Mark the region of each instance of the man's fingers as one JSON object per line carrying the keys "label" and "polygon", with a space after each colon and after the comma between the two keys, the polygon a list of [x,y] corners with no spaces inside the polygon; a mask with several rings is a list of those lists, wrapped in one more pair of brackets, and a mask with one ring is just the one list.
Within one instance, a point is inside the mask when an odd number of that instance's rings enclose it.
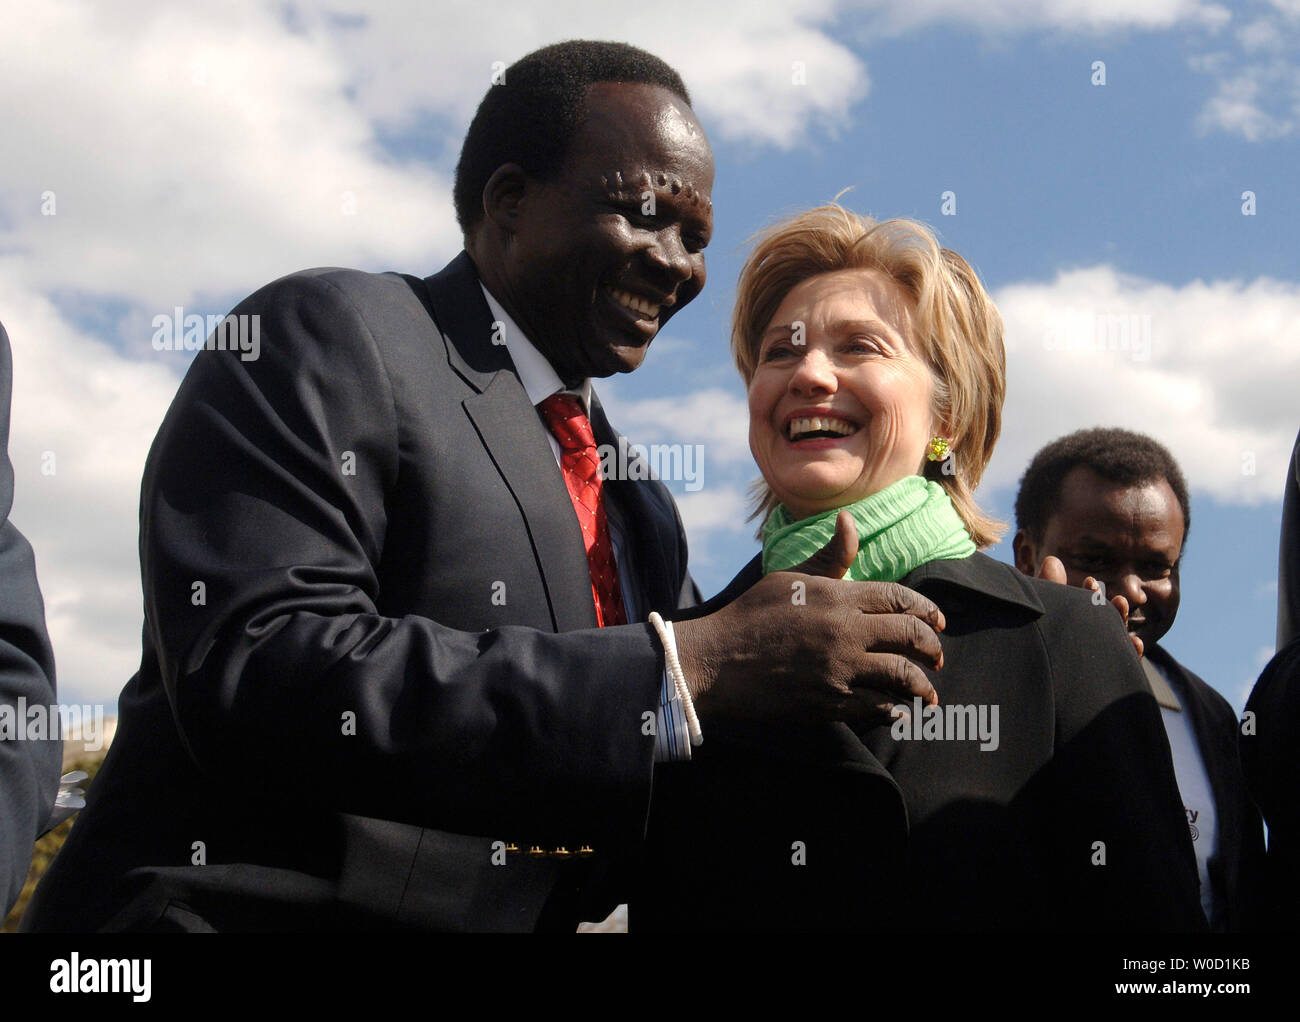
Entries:
{"label": "man's fingers", "polygon": [[938,704],[938,695],[933,685],[917,664],[902,655],[887,653],[871,653],[866,658],[869,670],[857,676],[851,683],[854,689],[854,702],[860,707],[887,707],[895,703],[909,704],[918,696],[928,705]]}
{"label": "man's fingers", "polygon": [[1127,624],[1129,609],[1129,605],[1127,599],[1122,596],[1114,596],[1110,602],[1119,612],[1123,621]]}
{"label": "man's fingers", "polygon": [[858,532],[851,513],[842,509],[837,516],[835,533],[828,544],[801,564],[790,569],[797,573],[840,579],[847,573],[858,553]]}
{"label": "man's fingers", "polygon": [[851,582],[854,602],[858,610],[864,614],[902,614],[911,615],[925,622],[938,632],[946,628],[946,619],[936,604],[918,592],[896,583],[864,582]]}
{"label": "man's fingers", "polygon": [[1044,558],[1036,577],[1060,584],[1067,584],[1067,573],[1062,561],[1053,555]]}
{"label": "man's fingers", "polygon": [[895,654],[921,662],[937,670],[942,666],[943,651],[937,633],[927,622],[916,616],[895,613],[890,614],[864,615],[857,619],[861,628],[857,634],[863,650],[869,653]]}

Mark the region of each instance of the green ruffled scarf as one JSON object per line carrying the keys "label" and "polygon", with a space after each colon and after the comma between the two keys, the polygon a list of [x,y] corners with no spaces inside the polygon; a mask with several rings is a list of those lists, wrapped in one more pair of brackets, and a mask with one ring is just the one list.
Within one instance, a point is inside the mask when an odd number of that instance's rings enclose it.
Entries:
{"label": "green ruffled scarf", "polygon": [[[859,532],[859,551],[845,578],[861,581],[898,581],[917,567],[932,560],[959,559],[972,555],[977,549],[942,485],[913,474],[847,507],[854,517]],[[783,504],[770,511],[762,529],[764,574],[793,568],[824,547],[833,538],[839,507],[795,521]]]}

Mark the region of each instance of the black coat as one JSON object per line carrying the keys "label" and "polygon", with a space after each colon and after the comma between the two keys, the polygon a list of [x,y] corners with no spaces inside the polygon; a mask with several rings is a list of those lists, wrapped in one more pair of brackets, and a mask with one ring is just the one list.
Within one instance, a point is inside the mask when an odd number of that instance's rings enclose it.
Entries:
{"label": "black coat", "polygon": [[1218,927],[1231,932],[1259,929],[1267,895],[1264,889],[1264,833],[1261,818],[1248,791],[1239,753],[1240,722],[1228,701],[1198,676],[1184,667],[1157,643],[1147,644],[1145,656],[1175,676],[1177,692],[1192,725],[1214,798],[1217,823],[1217,852],[1207,865],[1216,900],[1226,912]]}
{"label": "black coat", "polygon": [[[469,257],[463,254],[433,278],[322,269],[285,277],[243,301],[233,313],[260,316],[260,358],[244,361],[236,351],[199,351],[166,417],[147,461],[142,487],[140,548],[146,612],[142,666],[121,695],[119,730],[66,846],[39,887],[23,926],[32,929],[530,929],[602,917],[617,901],[594,877],[640,844],[651,791],[654,741],[641,724],[658,706],[664,657],[647,623],[597,629],[584,539],[546,433],[503,345],[492,344],[492,320]],[[635,551],[644,613],[693,604],[684,535],[672,498],[660,482],[625,478],[607,484]],[[590,417],[599,443],[617,440],[596,402]],[[595,858],[562,859],[586,844]],[[494,858],[493,841],[520,849]]]}
{"label": "black coat", "polygon": [[1300,435],[1298,435],[1289,465],[1285,486],[1279,548],[1279,577],[1277,641],[1276,646],[1279,651],[1300,635]]}
{"label": "black coat", "polygon": [[[938,561],[920,567],[902,581],[936,601],[946,616],[943,669],[929,673],[943,705],[998,706],[998,747],[982,752],[978,741],[901,741],[881,726],[859,738],[843,724],[797,730],[786,725],[745,729],[710,724],[692,762],[658,766],[644,871],[629,906],[629,929],[1093,930],[1203,930],[1196,865],[1160,713],[1118,615],[1080,590],[1024,577],[1010,566],[977,553],[966,560]],[[758,580],[757,557],[718,602]]]}
{"label": "black coat", "polygon": [[1300,723],[1300,636],[1279,650],[1261,674],[1245,707],[1250,724],[1240,739],[1241,760],[1249,788],[1268,826],[1268,879],[1266,895],[1270,907],[1265,925],[1289,931],[1300,930],[1300,798],[1296,797],[1300,787]]}

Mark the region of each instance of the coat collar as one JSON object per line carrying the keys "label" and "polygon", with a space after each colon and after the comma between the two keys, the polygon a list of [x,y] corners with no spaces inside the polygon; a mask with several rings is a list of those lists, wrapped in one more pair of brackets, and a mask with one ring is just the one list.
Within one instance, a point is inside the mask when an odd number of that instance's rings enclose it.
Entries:
{"label": "coat collar", "polygon": [[481,290],[476,269],[467,252],[463,251],[441,271],[424,281],[431,308],[444,340],[450,365],[469,385],[480,392],[486,391],[500,371],[509,369],[513,374],[513,365],[505,345],[493,343],[492,316]]}
{"label": "coat collar", "polygon": [[[1045,614],[1045,608],[1033,589],[1034,585],[1049,584],[1028,579],[1012,566],[978,552],[965,559],[931,561],[915,569],[901,580],[900,584],[921,591],[933,588],[944,588],[964,590],[1030,611],[1036,615]],[[763,578],[761,552],[745,566],[720,594],[708,601],[708,608],[713,609],[732,601]]]}
{"label": "coat collar", "polygon": [[1035,581],[1028,578],[1011,565],[993,559],[982,553],[977,552],[966,558],[931,561],[915,569],[901,580],[902,585],[921,591],[934,587],[942,587],[962,589],[1027,610],[1039,616],[1045,613],[1045,607],[1034,591]]}

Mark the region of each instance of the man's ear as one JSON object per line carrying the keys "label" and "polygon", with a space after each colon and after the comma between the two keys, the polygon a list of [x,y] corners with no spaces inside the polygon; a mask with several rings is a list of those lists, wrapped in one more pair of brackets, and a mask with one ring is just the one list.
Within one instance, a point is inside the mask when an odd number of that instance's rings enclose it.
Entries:
{"label": "man's ear", "polygon": [[1036,546],[1030,538],[1025,530],[1021,529],[1016,534],[1012,542],[1013,555],[1016,568],[1024,574],[1032,577],[1036,575],[1038,564]]}
{"label": "man's ear", "polygon": [[507,233],[515,233],[522,204],[528,186],[529,178],[523,168],[516,164],[510,163],[499,166],[492,174],[484,186],[482,199],[485,218]]}

